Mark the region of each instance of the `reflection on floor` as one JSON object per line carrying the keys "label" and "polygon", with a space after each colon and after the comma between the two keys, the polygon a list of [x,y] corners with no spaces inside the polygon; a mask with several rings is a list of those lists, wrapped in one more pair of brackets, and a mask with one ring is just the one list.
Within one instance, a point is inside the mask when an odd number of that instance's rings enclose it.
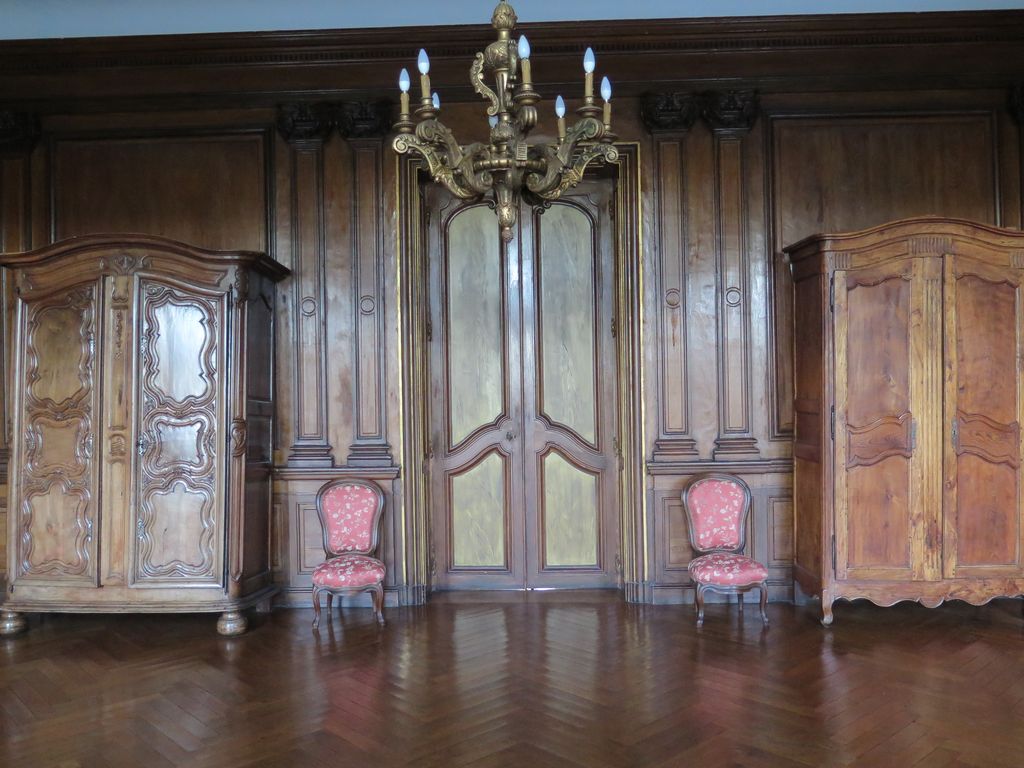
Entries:
{"label": "reflection on floor", "polygon": [[691,607],[625,605],[615,592],[440,594],[428,606],[388,610],[388,627],[378,630],[368,609],[348,609],[312,632],[310,610],[280,610],[257,621],[248,635],[230,640],[216,635],[213,616],[33,616],[28,634],[0,642],[0,764],[12,766],[188,766],[192,768],[242,766],[691,766],[1020,766],[1024,749],[1024,641],[1019,601],[1004,600],[979,608],[955,603],[933,611],[913,604],[884,609],[861,603],[838,603],[834,628],[822,629],[812,606],[769,605],[772,626],[765,630],[753,609],[741,622],[735,606],[710,605],[704,629],[697,631]]}

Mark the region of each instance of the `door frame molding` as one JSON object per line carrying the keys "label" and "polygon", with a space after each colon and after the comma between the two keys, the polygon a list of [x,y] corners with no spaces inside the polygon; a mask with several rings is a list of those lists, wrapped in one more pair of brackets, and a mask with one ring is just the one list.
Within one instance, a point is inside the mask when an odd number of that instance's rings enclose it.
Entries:
{"label": "door frame molding", "polygon": [[[432,583],[433,556],[427,475],[428,415],[427,303],[426,258],[427,226],[422,191],[431,182],[421,159],[396,155],[397,281],[400,400],[399,415],[402,473],[400,479],[403,505],[400,511],[404,545],[400,564],[408,603],[425,603]],[[642,266],[640,191],[640,142],[615,142],[620,154],[619,164],[601,169],[597,175],[615,180],[612,217],[615,248],[614,316],[616,320],[616,356],[618,364],[617,410],[621,457],[620,480],[621,503],[619,525],[622,582],[627,602],[642,602],[646,548],[646,496],[644,484],[643,343],[643,305],[644,277]]]}

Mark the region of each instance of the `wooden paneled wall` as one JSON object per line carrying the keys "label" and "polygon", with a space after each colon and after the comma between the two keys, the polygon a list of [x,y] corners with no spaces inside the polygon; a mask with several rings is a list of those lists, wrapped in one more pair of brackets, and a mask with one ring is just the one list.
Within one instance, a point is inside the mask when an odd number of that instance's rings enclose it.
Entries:
{"label": "wooden paneled wall", "polygon": [[[636,399],[644,472],[623,557],[629,598],[671,602],[689,599],[689,550],[679,492],[694,474],[712,469],[741,473],[754,491],[750,552],[769,565],[774,597],[791,597],[792,299],[781,247],[817,231],[854,229],[905,216],[931,213],[1021,227],[1024,12],[977,13],[670,22],[660,25],[533,25],[534,75],[542,94],[578,92],[578,49],[594,44],[601,72],[616,81],[615,132],[630,146],[639,185],[639,264],[635,322],[641,330]],[[75,235],[103,231],[137,231],[177,238],[203,247],[265,250],[295,273],[279,290],[273,562],[287,603],[306,604],[311,571],[322,555],[313,498],[323,481],[343,476],[375,478],[388,493],[384,555],[389,565],[388,601],[418,602],[428,590],[427,525],[410,500],[419,469],[414,418],[400,385],[411,353],[400,346],[415,318],[402,313],[415,286],[401,285],[403,238],[418,234],[396,207],[415,204],[387,140],[394,76],[423,43],[431,52],[446,119],[465,140],[479,139],[484,116],[464,77],[472,55],[492,38],[488,27],[468,28],[0,43],[0,247],[17,251]],[[9,286],[4,286],[4,340],[9,336]],[[0,484],[8,441],[0,429]]]}

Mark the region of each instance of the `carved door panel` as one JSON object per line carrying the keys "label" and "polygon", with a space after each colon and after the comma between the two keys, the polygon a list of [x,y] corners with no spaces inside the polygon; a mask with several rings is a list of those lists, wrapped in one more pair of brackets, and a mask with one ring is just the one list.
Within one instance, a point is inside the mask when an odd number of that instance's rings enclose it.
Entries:
{"label": "carved door panel", "polygon": [[434,219],[429,226],[429,465],[435,588],[516,588],[540,586],[614,587],[616,580],[618,465],[615,434],[616,366],[612,321],[614,275],[610,226],[597,224],[609,201],[611,184],[602,182],[541,214],[523,210],[518,239],[502,245],[493,212],[485,205],[463,205],[438,190],[428,193],[428,207]]}
{"label": "carved door panel", "polygon": [[1024,323],[1020,269],[990,266],[964,256],[945,256],[945,305],[946,309],[945,476],[943,559],[946,578],[1022,576],[1021,422],[1024,403],[1021,390],[1022,330]]}
{"label": "carved door panel", "polygon": [[615,558],[617,549],[618,467],[615,413],[617,371],[613,330],[614,284],[611,227],[602,217],[610,202],[611,184],[583,185],[588,189],[553,204],[544,212],[534,211],[528,221],[530,237],[522,237],[524,312],[524,434],[527,505],[527,581],[532,586],[616,586],[617,578]]}
{"label": "carved door panel", "polygon": [[223,585],[223,496],[225,464],[224,393],[226,341],[226,298],[222,295],[210,296],[144,278],[138,282],[139,325],[140,329],[136,419],[137,452],[135,478],[133,582],[137,585]]}
{"label": "carved door panel", "polygon": [[869,269],[834,273],[835,352],[835,566],[837,579],[918,580],[934,578],[936,565],[929,547],[937,518],[938,497],[928,480],[938,476],[938,442],[935,433],[942,388],[935,385],[941,360],[941,279],[938,259],[903,259]]}
{"label": "carved door panel", "polygon": [[521,364],[518,343],[520,316],[519,261],[512,249],[506,259],[491,210],[483,204],[460,207],[449,196],[433,191],[431,209],[439,219],[431,229],[430,287],[431,387],[430,408],[431,478],[436,587],[509,587],[523,584],[523,552],[517,542],[523,538],[522,441],[516,439],[521,431]]}
{"label": "carved door panel", "polygon": [[16,389],[17,407],[21,409],[22,433],[15,436],[15,459],[10,466],[23,468],[13,479],[16,487],[11,515],[17,515],[16,541],[11,543],[13,581],[84,586],[97,585],[98,493],[97,471],[94,457],[96,424],[100,418],[97,355],[98,282],[78,285],[44,297],[21,299],[18,316],[19,336],[17,369],[21,382]]}

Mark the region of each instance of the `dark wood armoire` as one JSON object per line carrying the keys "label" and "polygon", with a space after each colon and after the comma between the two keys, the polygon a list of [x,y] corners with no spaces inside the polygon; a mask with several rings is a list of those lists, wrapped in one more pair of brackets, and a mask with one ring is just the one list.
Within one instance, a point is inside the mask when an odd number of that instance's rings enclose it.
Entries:
{"label": "dark wood armoire", "polygon": [[860,232],[812,236],[786,249],[795,282],[795,436],[794,451],[795,579],[805,593],[822,597],[823,624],[831,624],[833,600],[865,598],[884,606],[911,599],[932,608],[951,598],[981,604],[999,596],[1024,596],[1024,535],[1021,467],[1024,396],[1021,374],[1024,357],[1024,233],[958,220],[923,218],[895,222]]}
{"label": "dark wood armoire", "polygon": [[8,361],[12,449],[9,477],[8,586],[0,624],[2,635],[24,628],[24,611],[105,612],[222,611],[217,627],[223,635],[245,632],[244,608],[269,601],[272,592],[268,544],[271,495],[275,283],[289,271],[261,253],[208,251],[160,238],[135,235],[96,235],[68,240],[32,252],[0,255],[12,310]]}

